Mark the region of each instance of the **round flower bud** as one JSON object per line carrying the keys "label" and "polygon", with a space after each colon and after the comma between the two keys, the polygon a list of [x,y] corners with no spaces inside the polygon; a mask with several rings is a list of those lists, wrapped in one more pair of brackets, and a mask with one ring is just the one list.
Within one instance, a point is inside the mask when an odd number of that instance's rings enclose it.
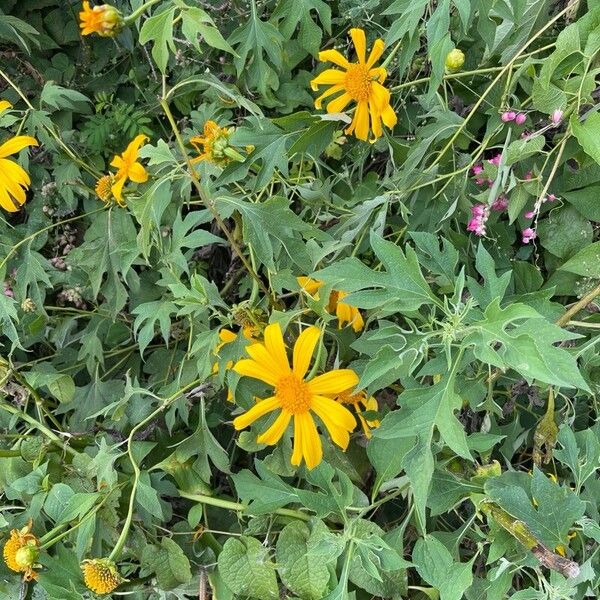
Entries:
{"label": "round flower bud", "polygon": [[445,65],[448,70],[453,71],[460,69],[464,63],[465,57],[464,53],[459,49],[456,48],[447,54],[445,61]]}
{"label": "round flower bud", "polygon": [[518,125],[523,125],[527,119],[527,118],[526,114],[522,113],[518,113],[515,118],[515,123]]}

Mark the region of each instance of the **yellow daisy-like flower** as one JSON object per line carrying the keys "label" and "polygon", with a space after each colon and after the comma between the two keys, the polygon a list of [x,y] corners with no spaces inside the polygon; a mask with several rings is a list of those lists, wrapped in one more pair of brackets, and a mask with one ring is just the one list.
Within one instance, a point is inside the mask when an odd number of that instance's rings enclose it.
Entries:
{"label": "yellow daisy-like flower", "polygon": [[[30,136],[15,136],[0,145],[0,206],[9,212],[17,212],[26,200],[26,192],[31,182],[29,175],[22,167],[15,162],[6,158],[13,155],[30,146],[38,146],[37,140]],[[10,107],[10,103],[2,100],[3,106],[0,112]]]}
{"label": "yellow daisy-like flower", "polygon": [[382,85],[387,77],[386,68],[373,66],[383,53],[385,45],[383,39],[376,39],[367,60],[366,55],[366,36],[362,29],[354,28],[349,31],[358,57],[358,63],[351,63],[337,50],[326,50],[319,53],[319,61],[332,62],[344,70],[326,69],[311,81],[311,88],[316,91],[320,85],[332,86],[315,100],[315,108],[320,109],[325,98],[342,92],[339,96],[327,103],[327,113],[342,112],[351,101],[356,102],[356,110],[351,124],[344,133],[353,134],[359,139],[366,141],[371,130],[373,136],[371,142],[382,136],[382,122],[389,128],[393,128],[397,121],[396,115],[390,104],[390,92]]}
{"label": "yellow daisy-like flower", "polygon": [[10,533],[10,537],[4,545],[3,554],[4,561],[8,568],[16,572],[23,573],[23,577],[25,581],[30,581],[37,578],[37,574],[34,569],[39,556],[39,540],[35,535],[31,533],[32,521],[30,520],[27,526],[19,530],[13,529]]}
{"label": "yellow daisy-like flower", "polygon": [[123,19],[121,14],[118,9],[110,5],[106,4],[95,6],[91,9],[89,1],[83,1],[82,10],[79,14],[81,35],[89,35],[96,33],[103,37],[113,37],[120,31],[123,25]]}
{"label": "yellow daisy-like flower", "polygon": [[[329,313],[334,314],[338,317],[338,326],[341,330],[347,324],[351,325],[355,332],[361,331],[364,327],[364,320],[358,308],[341,301],[349,294],[343,291],[335,290],[330,293],[327,309]],[[308,277],[300,276],[297,280],[302,289],[312,296],[318,299],[318,291],[323,285],[322,281],[312,279]]]}
{"label": "yellow daisy-like flower", "polygon": [[274,388],[274,395],[266,399],[259,399],[251,409],[234,419],[233,424],[236,430],[244,429],[261,417],[276,410],[281,410],[272,425],[257,438],[257,442],[274,446],[281,438],[293,418],[294,436],[291,464],[299,466],[303,459],[310,470],[322,461],[322,446],[313,414],[318,417],[331,436],[333,442],[345,450],[349,443],[349,434],[356,426],[356,420],[349,410],[329,397],[355,386],[358,381],[357,375],[350,369],[333,370],[309,380],[305,380],[314,350],[321,336],[320,330],[313,326],[306,328],[300,335],[293,347],[293,366],[290,367],[280,325],[276,323],[267,326],[264,333],[264,343],[251,344],[245,349],[251,358],[238,361],[233,368],[237,373],[263,381]]}
{"label": "yellow daisy-like flower", "polygon": [[200,155],[191,160],[192,164],[204,160],[223,167],[233,160],[243,161],[244,157],[235,150],[229,143],[229,139],[235,128],[226,128],[220,127],[215,121],[209,120],[204,125],[203,135],[190,138],[190,142]]}
{"label": "yellow daisy-like flower", "polygon": [[352,405],[362,426],[365,436],[368,438],[372,438],[371,429],[379,426],[380,422],[377,420],[367,421],[360,413],[364,411],[378,411],[378,405],[377,400],[373,397],[367,397],[366,391],[360,391],[354,394],[351,388],[337,395],[335,398],[338,402],[344,405]]}
{"label": "yellow daisy-like flower", "polygon": [[130,143],[125,151],[120,156],[116,155],[110,164],[118,170],[114,176],[111,188],[112,194],[120,206],[124,206],[122,191],[124,185],[128,179],[136,183],[143,183],[147,181],[149,176],[145,169],[137,160],[141,148],[148,139],[146,135],[140,134]]}
{"label": "yellow daisy-like flower", "polygon": [[107,558],[101,559],[92,559],[84,560],[80,566],[83,574],[85,585],[91,590],[97,594],[107,594],[112,592],[122,583],[126,581],[119,573],[116,564],[111,560]]}

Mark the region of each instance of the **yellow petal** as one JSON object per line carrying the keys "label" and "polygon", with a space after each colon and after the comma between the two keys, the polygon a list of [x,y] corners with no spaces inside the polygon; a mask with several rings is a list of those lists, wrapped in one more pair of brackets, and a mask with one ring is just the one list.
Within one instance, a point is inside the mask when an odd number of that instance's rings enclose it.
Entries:
{"label": "yellow petal", "polygon": [[343,327],[345,323],[351,324],[355,332],[362,330],[364,323],[360,311],[355,307],[343,302],[338,302],[336,306],[336,315],[338,318],[338,324],[339,328]]}
{"label": "yellow petal", "polygon": [[274,445],[281,439],[287,428],[291,419],[291,413],[283,409],[272,425],[262,434],[258,436],[257,441],[259,443],[270,445]]}
{"label": "yellow petal", "polygon": [[311,403],[311,407],[318,415],[325,414],[332,423],[337,427],[351,431],[355,429],[356,425],[356,420],[353,414],[343,405],[329,398],[322,396],[314,396]]}
{"label": "yellow petal", "polygon": [[321,333],[319,328],[312,326],[305,329],[298,338],[294,346],[293,353],[293,373],[302,380],[307,372],[312,358],[315,347],[319,340]]}
{"label": "yellow petal", "polygon": [[267,326],[264,332],[264,344],[271,357],[275,367],[281,372],[287,374],[291,372],[281,329],[279,323],[275,323]]}
{"label": "yellow petal", "polygon": [[233,420],[233,425],[236,430],[240,430],[245,428],[261,417],[276,409],[280,406],[279,400],[275,397],[271,397],[271,398],[260,400],[250,409],[246,412],[240,415]]}
{"label": "yellow petal", "polygon": [[9,102],[5,100],[1,100],[0,103],[0,113],[1,113],[10,108],[12,108],[12,104]]}
{"label": "yellow petal", "polygon": [[374,81],[371,86],[372,96],[372,101],[374,102],[375,106],[379,112],[383,111],[390,101],[390,92],[383,86],[379,82]]}
{"label": "yellow petal", "polygon": [[271,374],[275,381],[280,378],[286,376],[289,372],[279,367],[275,362],[273,357],[262,343],[254,343],[246,346],[246,351],[250,356],[262,369]]}
{"label": "yellow petal", "polygon": [[322,444],[312,416],[308,413],[295,415],[295,418],[301,420],[302,434],[302,451],[307,468],[311,470],[317,466],[322,461]]}
{"label": "yellow petal", "polygon": [[311,295],[315,295],[319,289],[323,285],[322,281],[315,280],[311,278],[303,276],[298,276],[297,280],[302,289]]}
{"label": "yellow petal", "polygon": [[36,139],[30,136],[15,136],[0,146],[0,159],[17,153],[27,146],[38,146],[38,143]]}
{"label": "yellow petal", "polygon": [[302,458],[302,424],[301,419],[297,418],[301,415],[294,415],[294,430],[293,447],[293,451],[291,459],[291,464],[295,466],[299,466],[301,462]]}
{"label": "yellow petal", "polygon": [[0,178],[0,206],[8,212],[17,212],[18,208],[15,205],[11,200],[9,195]]}
{"label": "yellow petal", "polygon": [[320,405],[313,405],[313,410],[319,417],[327,429],[333,442],[345,450],[348,446],[350,437],[348,430],[338,425],[334,419],[332,419],[328,411],[323,409]]}
{"label": "yellow petal", "polygon": [[147,181],[149,176],[145,168],[139,163],[135,162],[129,167],[128,172],[129,178],[136,183],[143,183]]}
{"label": "yellow petal", "polygon": [[373,67],[373,66],[382,55],[385,47],[385,42],[381,39],[377,39],[374,43],[368,59],[366,64],[369,69]]}
{"label": "yellow petal", "polygon": [[226,328],[224,328],[219,331],[219,337],[222,343],[230,343],[236,340],[237,338],[237,334]]}
{"label": "yellow petal", "polygon": [[311,81],[311,88],[316,91],[319,85],[334,85],[343,84],[345,77],[345,73],[336,69],[326,69]]}
{"label": "yellow petal", "polygon": [[366,38],[364,30],[357,28],[350,29],[350,33],[357,55],[358,59],[360,63],[364,64],[366,60]]}
{"label": "yellow petal", "polygon": [[133,163],[137,157],[140,149],[143,144],[149,139],[146,135],[140,134],[135,137],[129,144],[124,152],[122,156],[125,161],[129,163]]}
{"label": "yellow petal", "polygon": [[365,101],[360,101],[357,106],[353,122],[352,124],[355,136],[359,139],[366,141],[368,140],[369,128],[369,116],[368,103]]}
{"label": "yellow petal", "polygon": [[266,368],[254,360],[250,359],[241,359],[234,365],[233,370],[240,375],[258,379],[274,387],[275,387],[278,377],[273,371]]}
{"label": "yellow petal", "polygon": [[378,67],[369,70],[369,75],[371,80],[379,82],[381,85],[387,77],[387,70],[383,67]]}
{"label": "yellow petal", "polygon": [[350,65],[349,61],[338,51],[333,49],[321,51],[318,56],[319,60],[323,62],[331,62],[343,68],[344,69],[348,69]]}
{"label": "yellow petal", "polygon": [[382,119],[385,125],[389,128],[391,128],[395,126],[397,122],[397,117],[393,109],[390,105],[387,105],[381,114]]}
{"label": "yellow petal", "polygon": [[332,113],[338,113],[344,110],[347,105],[352,99],[349,93],[344,93],[337,98],[331,101],[327,106],[327,112],[331,114]]}
{"label": "yellow petal", "polygon": [[307,384],[312,394],[317,395],[336,395],[347,389],[356,387],[359,379],[356,373],[349,369],[341,369],[327,372],[312,379]]}
{"label": "yellow petal", "polygon": [[121,156],[115,155],[112,161],[111,160],[110,166],[114,167],[120,170],[124,166],[124,162]]}
{"label": "yellow petal", "polygon": [[116,200],[121,204],[123,203],[122,190],[127,178],[123,176],[117,179],[116,179],[114,183],[111,188],[111,191]]}
{"label": "yellow petal", "polygon": [[325,92],[315,99],[315,108],[320,109],[322,108],[322,101],[326,98],[337,93],[338,93],[344,89],[344,86],[340,84],[341,85],[334,85],[325,91]]}

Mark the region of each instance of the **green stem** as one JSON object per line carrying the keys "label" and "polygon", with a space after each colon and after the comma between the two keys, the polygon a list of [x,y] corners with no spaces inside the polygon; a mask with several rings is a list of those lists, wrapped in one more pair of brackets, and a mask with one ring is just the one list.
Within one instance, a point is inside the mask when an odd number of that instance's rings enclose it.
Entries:
{"label": "green stem", "polygon": [[186,391],[201,383],[202,379],[198,379],[178,390],[175,394],[163,400],[159,406],[147,417],[131,429],[130,433],[127,439],[127,454],[134,472],[134,476],[132,484],[132,488],[129,499],[127,515],[120,535],[114,548],[108,558],[116,562],[125,543],[132,523],[135,499],[139,482],[141,471],[133,455],[132,446],[134,437],[136,433],[154,419],[182,395]]}
{"label": "green stem", "polygon": [[[236,502],[202,494],[189,494],[180,490],[179,491],[180,495],[184,498],[195,501],[200,503],[238,512],[252,513],[248,506],[242,503]],[[273,511],[275,514],[305,521],[309,520],[311,516],[299,511],[291,509],[280,508]]]}
{"label": "green stem", "polygon": [[142,5],[132,13],[123,19],[124,24],[128,26],[135,22],[143,13],[154,5],[162,1],[163,0],[150,0]]}

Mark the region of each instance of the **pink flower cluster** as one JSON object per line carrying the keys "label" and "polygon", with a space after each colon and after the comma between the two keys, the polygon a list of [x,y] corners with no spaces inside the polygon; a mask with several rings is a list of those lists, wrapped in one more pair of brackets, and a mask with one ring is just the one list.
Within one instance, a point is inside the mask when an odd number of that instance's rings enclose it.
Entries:
{"label": "pink flower cluster", "polygon": [[490,215],[490,211],[489,207],[483,204],[476,204],[471,207],[471,215],[472,217],[467,226],[467,231],[470,231],[474,233],[478,236],[484,236],[486,233],[486,223]]}
{"label": "pink flower cluster", "polygon": [[501,116],[501,120],[506,123],[514,121],[516,125],[522,125],[526,122],[527,118],[526,114],[522,113],[521,112],[517,113],[511,110],[503,112]]}

